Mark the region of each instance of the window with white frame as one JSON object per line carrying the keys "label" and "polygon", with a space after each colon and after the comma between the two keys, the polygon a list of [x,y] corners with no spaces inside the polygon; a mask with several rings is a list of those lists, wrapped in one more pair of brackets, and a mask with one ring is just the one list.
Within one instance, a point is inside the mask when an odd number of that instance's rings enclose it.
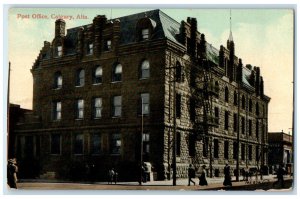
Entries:
{"label": "window with white frame", "polygon": [[150,111],[150,97],[149,93],[142,93],[141,96],[141,105],[142,111],[141,109],[141,114],[146,115],[148,115]]}
{"label": "window with white frame", "polygon": [[112,81],[115,82],[122,81],[122,65],[120,64],[116,64],[113,68],[113,72]]}
{"label": "window with white frame", "polygon": [[150,152],[150,134],[148,133],[143,133],[143,153],[145,154],[149,154]]}
{"label": "window with white frame", "polygon": [[121,138],[121,134],[119,133],[113,133],[111,136],[111,145],[110,150],[111,154],[121,154],[121,147],[122,143]]}
{"label": "window with white frame", "polygon": [[144,60],[141,65],[140,78],[142,79],[146,79],[150,77],[150,65],[148,60]]}
{"label": "window with white frame", "polygon": [[61,106],[61,101],[54,101],[53,104],[53,120],[61,120],[61,110],[62,104]]}
{"label": "window with white frame", "polygon": [[76,76],[76,86],[84,86],[85,78],[85,71],[83,69],[79,69],[78,71],[77,69]]}
{"label": "window with white frame", "polygon": [[59,89],[62,88],[62,83],[63,79],[62,81],[62,76],[61,72],[56,72],[54,76],[54,87],[55,89]]}
{"label": "window with white frame", "polygon": [[149,39],[149,29],[142,29],[142,40],[146,40]]}
{"label": "window with white frame", "polygon": [[122,96],[114,96],[113,99],[113,117],[121,117],[122,111]]}
{"label": "window with white frame", "polygon": [[74,138],[73,153],[78,155],[79,154],[83,154],[83,150],[84,138],[83,134],[75,134]]}
{"label": "window with white frame", "polygon": [[93,74],[93,84],[97,84],[102,83],[102,77],[103,71],[102,66],[98,66],[94,69]]}
{"label": "window with white frame", "polygon": [[77,114],[75,115],[77,115],[77,119],[83,119],[84,117],[84,100],[82,99],[78,99],[76,103],[78,104],[76,104],[77,106],[77,111],[76,109]]}
{"label": "window with white frame", "polygon": [[94,98],[93,104],[94,118],[101,118],[102,116],[102,98]]}

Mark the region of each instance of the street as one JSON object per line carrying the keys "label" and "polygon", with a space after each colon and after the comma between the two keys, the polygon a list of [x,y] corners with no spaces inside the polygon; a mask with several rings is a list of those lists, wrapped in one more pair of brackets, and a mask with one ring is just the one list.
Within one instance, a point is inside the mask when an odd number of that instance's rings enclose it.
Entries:
{"label": "street", "polygon": [[[278,184],[274,184],[277,179],[272,176],[264,176],[264,180],[256,182],[252,180],[252,183],[246,183],[245,181],[233,182],[231,187],[224,187],[222,183],[223,178],[208,178],[208,186],[201,186],[197,185],[199,181],[195,179],[196,185],[187,186],[187,179],[177,179],[177,186],[173,186],[171,181],[154,181],[145,183],[141,186],[136,182],[119,182],[116,184],[108,184],[105,182],[85,183],[63,182],[46,182],[35,180],[37,181],[25,181],[18,183],[18,189],[21,190],[107,190],[105,191],[114,190],[161,190],[159,191],[168,190],[172,191],[173,190],[198,191],[233,190],[237,191],[248,190],[267,190],[280,189]],[[285,176],[284,190],[288,191],[292,191],[293,179],[290,177]]]}

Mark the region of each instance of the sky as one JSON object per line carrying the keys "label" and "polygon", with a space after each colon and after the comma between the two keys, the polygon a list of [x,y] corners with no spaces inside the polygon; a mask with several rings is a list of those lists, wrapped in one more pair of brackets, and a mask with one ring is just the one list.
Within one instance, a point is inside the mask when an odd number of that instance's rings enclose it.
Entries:
{"label": "sky", "polygon": [[[232,27],[233,38],[236,46],[236,56],[243,59],[243,65],[250,64],[253,66],[259,66],[264,80],[265,94],[271,98],[269,105],[269,132],[278,132],[282,130],[287,133],[292,132],[293,88],[293,68],[294,52],[293,48],[294,42],[294,12],[290,9],[231,9]],[[115,18],[154,9],[153,7],[150,9],[121,9],[81,8],[77,9],[73,8],[69,9],[65,8],[10,8],[8,19],[8,58],[11,63],[10,90],[10,103],[20,104],[22,108],[32,109],[32,76],[30,70],[43,45],[44,41],[51,41],[54,37],[54,28],[55,16],[64,15],[71,15],[75,17],[82,14],[88,17],[85,19],[76,19],[66,20],[66,29],[78,26],[92,23],[93,18],[97,15],[106,15],[108,19]],[[218,49],[222,45],[226,46],[226,42],[228,38],[230,30],[230,9],[169,9],[163,8],[161,10],[174,19],[179,22],[189,17],[193,17],[197,18],[198,24],[198,30],[206,35],[206,40]],[[47,16],[47,19],[37,18],[42,15]]]}

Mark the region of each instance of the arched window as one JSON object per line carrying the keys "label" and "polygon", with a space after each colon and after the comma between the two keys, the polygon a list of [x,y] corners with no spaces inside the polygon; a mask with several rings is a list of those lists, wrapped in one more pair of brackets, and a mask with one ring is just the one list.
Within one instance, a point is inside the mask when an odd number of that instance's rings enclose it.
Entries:
{"label": "arched window", "polygon": [[140,78],[142,79],[146,79],[150,77],[150,65],[148,60],[144,60],[141,65],[140,70]]}
{"label": "arched window", "polygon": [[55,89],[59,89],[62,88],[62,76],[61,71],[60,73],[59,71],[55,73],[54,76],[54,87]]}
{"label": "arched window", "polygon": [[93,84],[97,84],[102,83],[102,78],[103,70],[101,66],[98,66],[94,69],[93,74]]}
{"label": "arched window", "polygon": [[259,115],[259,105],[257,101],[256,106],[256,115]]}
{"label": "arched window", "polygon": [[245,109],[245,98],[243,94],[242,99],[242,109]]}
{"label": "arched window", "polygon": [[122,66],[119,62],[118,64],[114,65],[113,69],[113,73],[112,80],[114,82],[118,81],[122,81]]}
{"label": "arched window", "polygon": [[219,86],[218,81],[215,81],[214,91],[218,98],[219,90],[220,90]]}
{"label": "arched window", "polygon": [[225,102],[228,102],[229,100],[229,91],[227,85],[225,88]]}
{"label": "arched window", "polygon": [[84,86],[85,77],[85,73],[83,69],[79,69],[78,71],[77,69],[76,76],[76,86]]}

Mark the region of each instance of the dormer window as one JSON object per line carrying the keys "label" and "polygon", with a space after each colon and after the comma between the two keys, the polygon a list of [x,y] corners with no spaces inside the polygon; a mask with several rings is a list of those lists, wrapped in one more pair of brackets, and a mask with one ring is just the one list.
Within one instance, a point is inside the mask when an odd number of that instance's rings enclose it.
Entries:
{"label": "dormer window", "polygon": [[58,47],[57,45],[56,52],[56,57],[61,57],[62,55],[62,47],[60,44]]}
{"label": "dormer window", "polygon": [[148,40],[149,38],[149,29],[142,29],[142,40]]}
{"label": "dormer window", "polygon": [[112,50],[112,44],[111,40],[106,40],[105,45],[105,51],[108,51]]}
{"label": "dormer window", "polygon": [[87,55],[92,55],[93,53],[93,43],[89,43],[87,46]]}

